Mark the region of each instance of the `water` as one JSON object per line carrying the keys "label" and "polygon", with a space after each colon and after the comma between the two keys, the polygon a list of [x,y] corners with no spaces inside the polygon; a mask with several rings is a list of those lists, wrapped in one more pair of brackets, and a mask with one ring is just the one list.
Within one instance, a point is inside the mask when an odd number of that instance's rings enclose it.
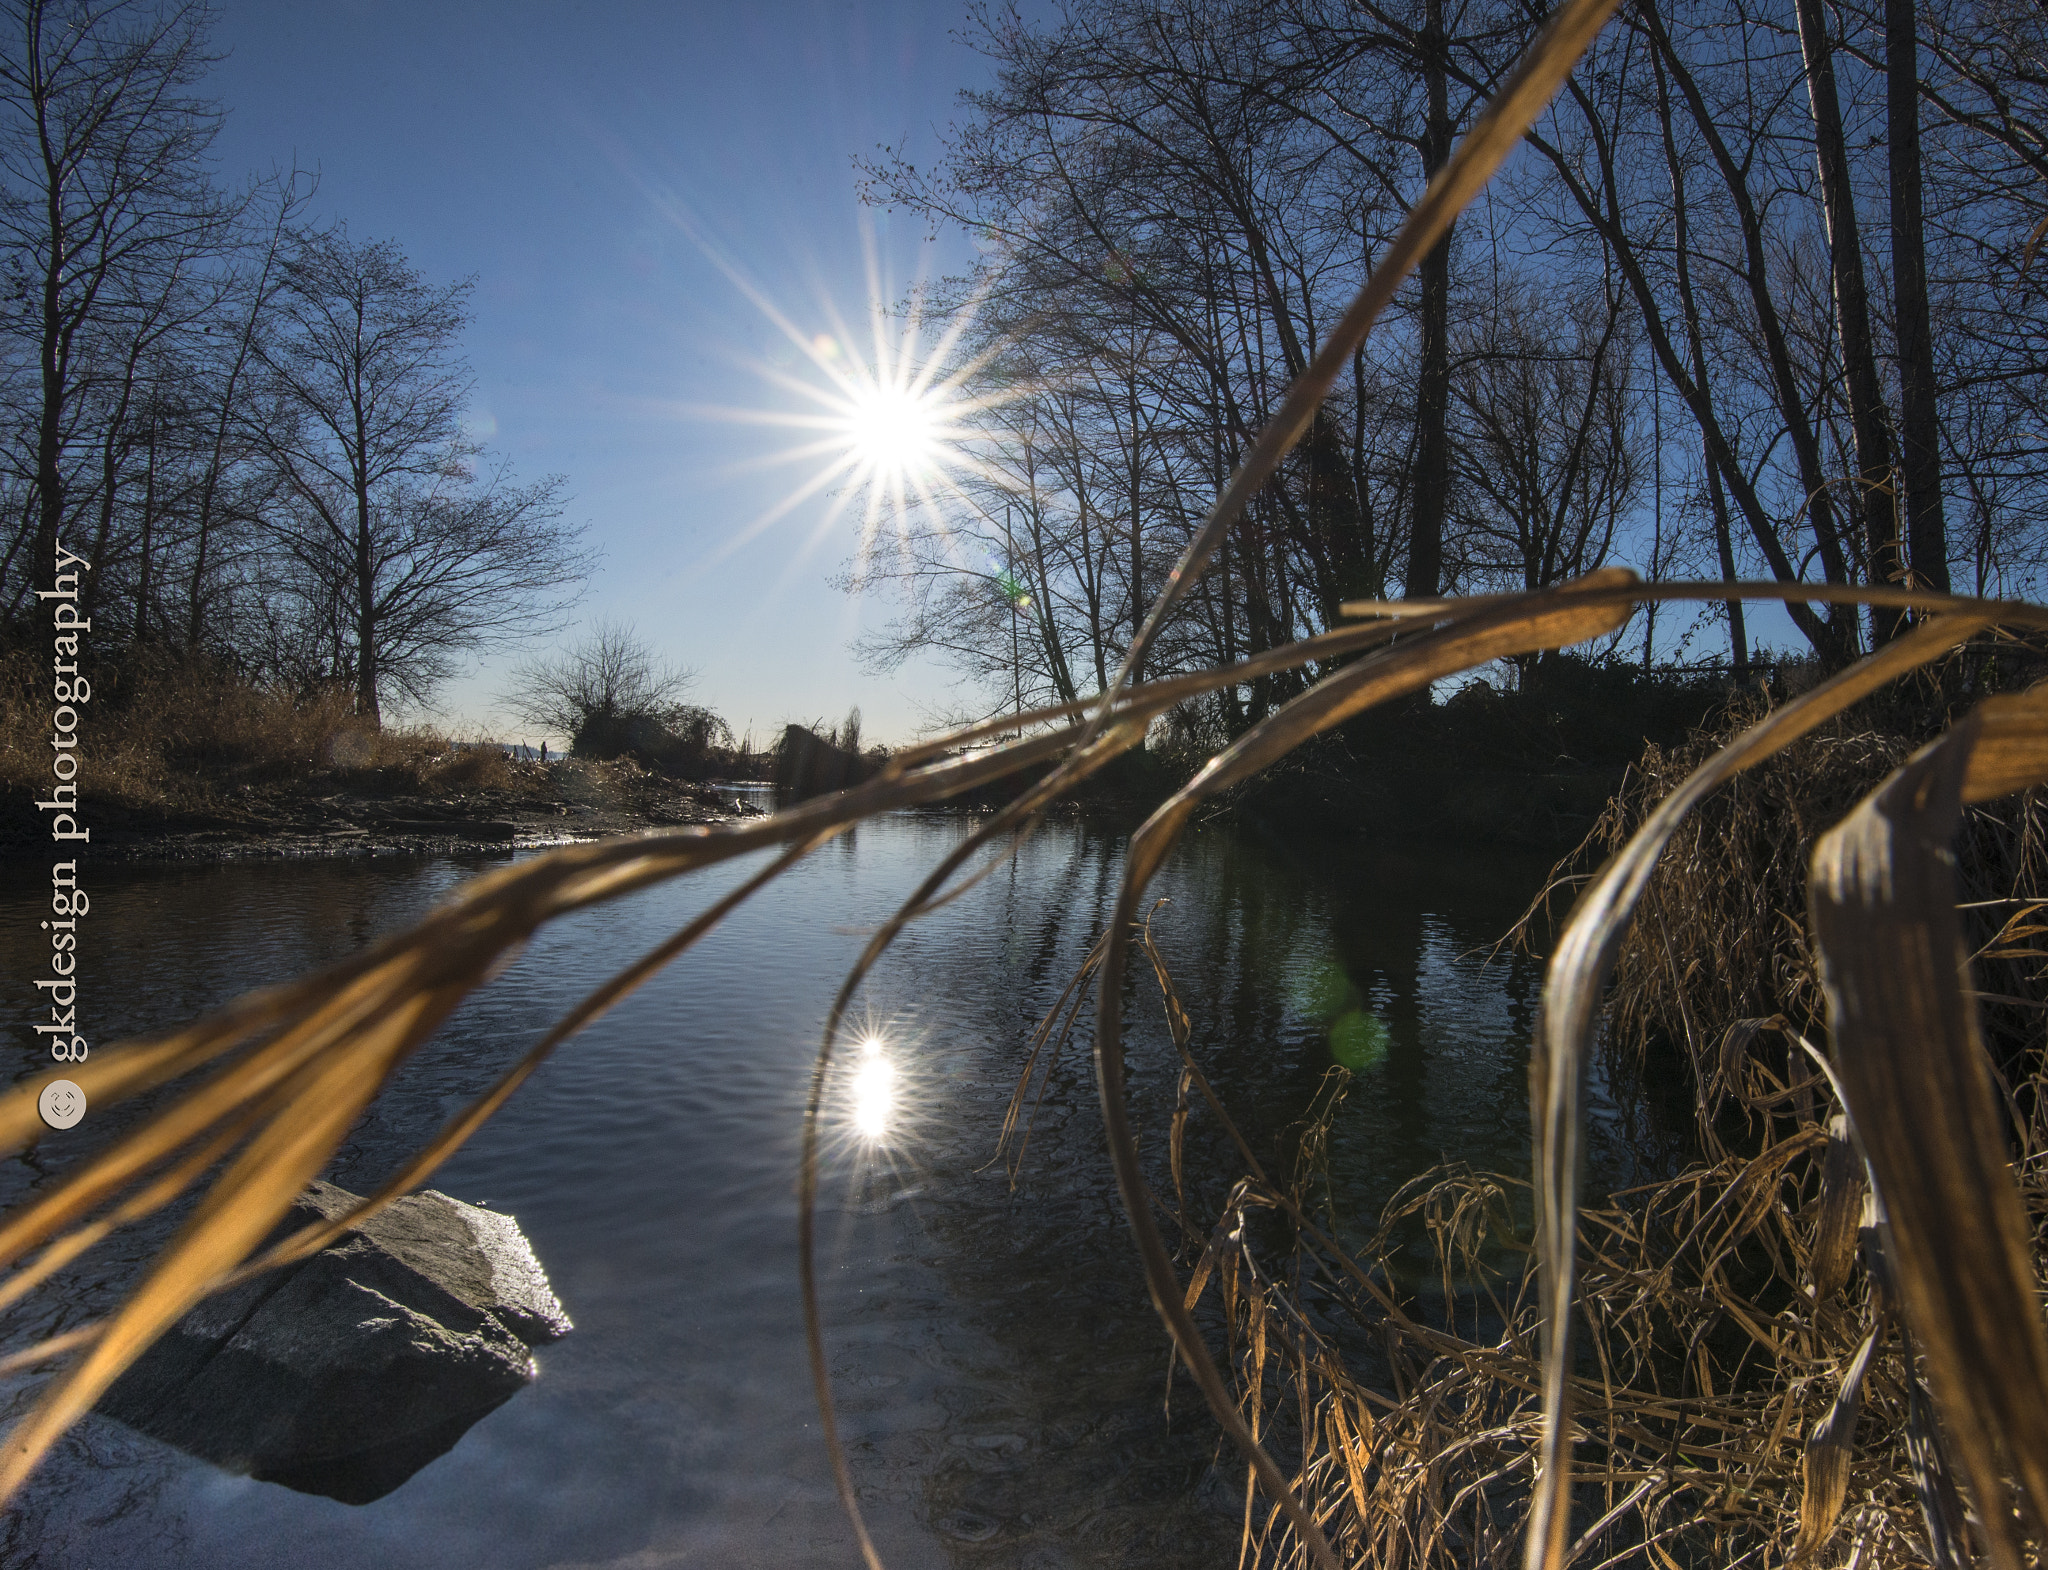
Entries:
{"label": "water", "polygon": [[[827,1001],[874,924],[970,829],[958,817],[899,815],[862,826],[781,879],[648,988],[565,1048],[434,1181],[434,1187],[517,1215],[579,1328],[540,1354],[541,1377],[391,1496],[357,1508],[230,1476],[96,1417],[67,1437],[5,1524],[0,1564],[39,1567],[603,1567],[848,1565],[857,1561],[818,1436],[796,1298],[793,1175],[805,1082]],[[1026,1039],[1102,928],[1120,869],[1121,839],[1073,820],[1053,824],[969,897],[908,931],[863,994],[863,1026],[880,1034],[899,1093],[884,1146],[859,1139],[841,1108],[821,1225],[831,1355],[857,1484],[886,1561],[900,1568],[1234,1564],[1242,1469],[1213,1469],[1214,1430],[1182,1381],[1163,1410],[1166,1343],[1146,1301],[1103,1153],[1084,1023],[1046,1093],[1018,1189],[989,1161]],[[1526,1051],[1540,971],[1527,959],[1479,959],[1540,883],[1542,862],[1501,852],[1371,844],[1284,846],[1198,830],[1158,880],[1155,930],[1196,1027],[1192,1046],[1254,1140],[1273,1160],[1337,1051],[1360,1070],[1332,1140],[1339,1205],[1362,1228],[1403,1180],[1443,1158],[1526,1168]],[[95,1042],[171,1025],[248,987],[281,980],[410,922],[491,857],[91,869],[79,968],[82,1015]],[[540,1035],[577,997],[754,869],[750,860],[557,923],[456,1019],[353,1133],[329,1176],[362,1192]],[[44,897],[19,874],[0,901],[0,1001],[24,1074]],[[1128,1003],[1133,1093],[1145,1138],[1161,1142],[1174,1073],[1156,986],[1141,976]],[[121,1254],[19,1320],[15,1337],[105,1309]],[[1189,1145],[1199,1198],[1213,1206],[1237,1173],[1199,1117]],[[8,1201],[62,1173],[83,1145],[57,1142],[0,1172]],[[1601,1137],[1594,1175],[1626,1176],[1624,1145]],[[118,1108],[83,1125],[100,1139],[125,1121]]]}

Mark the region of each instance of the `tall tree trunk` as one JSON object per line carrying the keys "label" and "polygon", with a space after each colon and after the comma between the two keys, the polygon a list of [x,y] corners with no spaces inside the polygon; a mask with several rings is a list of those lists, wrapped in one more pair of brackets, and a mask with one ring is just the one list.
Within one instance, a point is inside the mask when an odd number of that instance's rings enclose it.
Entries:
{"label": "tall tree trunk", "polygon": [[[381,715],[378,697],[378,669],[375,615],[375,572],[368,489],[359,474],[356,486],[356,531],[354,547],[356,662],[358,715],[368,719],[373,729],[381,729]],[[359,415],[358,429],[363,425]]]}
{"label": "tall tree trunk", "polygon": [[[1142,493],[1143,463],[1140,435],[1141,414],[1138,381],[1140,349],[1136,305],[1136,276],[1132,280],[1133,302],[1129,364],[1126,385],[1126,410],[1129,423],[1129,444],[1126,457],[1129,515],[1129,565],[1131,605],[1133,647],[1143,627],[1148,604],[1143,585]],[[1134,685],[1144,680],[1144,663],[1142,655],[1132,668],[1130,679]]]}
{"label": "tall tree trunk", "polygon": [[[1863,521],[1870,583],[1885,584],[1903,581],[1905,565],[1900,547],[1897,499],[1887,420],[1878,378],[1856,216],[1830,44],[1821,0],[1797,0],[1796,11],[1809,91],[1840,338],[1858,471],[1856,508]],[[1872,607],[1873,642],[1889,641],[1904,627],[1904,614],[1896,609]]]}
{"label": "tall tree trunk", "polygon": [[[1678,154],[1662,54],[1652,50],[1651,56],[1673,205],[1674,260],[1694,377],[1703,390],[1707,385],[1708,374],[1702,326],[1690,266],[1690,222],[1683,167]],[[1703,446],[1703,462],[1707,473],[1718,565],[1725,582],[1737,579],[1728,504],[1719,469]],[[1738,598],[1723,602],[1729,626],[1731,665],[1739,681],[1748,663],[1743,604]]]}
{"label": "tall tree trunk", "polygon": [[[1600,184],[1597,192],[1580,181],[1572,161],[1538,131],[1529,134],[1529,143],[1549,162],[1575,205],[1601,235],[1636,300],[1643,325],[1659,365],[1700,429],[1708,462],[1714,466],[1775,579],[1788,585],[1802,581],[1799,566],[1792,561],[1776,520],[1741,463],[1717,413],[1710,383],[1696,377],[1676,346],[1657,295],[1621,216],[1622,208],[1613,149],[1592,102],[1575,80],[1565,86],[1583,114],[1598,159]],[[1855,624],[1819,615],[1806,602],[1786,601],[1785,611],[1829,667],[1845,666],[1854,655]],[[1655,26],[1655,10],[1644,0],[1638,12]],[[1822,495],[1810,511],[1818,526]],[[1674,60],[1660,34],[1667,65]],[[1827,561],[1825,534],[1820,536],[1823,560]],[[1686,78],[1674,74],[1682,87]]]}
{"label": "tall tree trunk", "polygon": [[1924,250],[1916,20],[1915,0],[1885,0],[1889,178],[1897,345],[1901,391],[1899,462],[1904,491],[1908,556],[1916,586],[1948,592],[1951,588],[1941,482],[1934,357]]}
{"label": "tall tree trunk", "polygon": [[147,641],[152,581],[153,538],[156,504],[157,444],[158,425],[154,415],[150,421],[139,547],[139,572],[130,638],[132,644],[139,645]]}
{"label": "tall tree trunk", "polygon": [[[1411,537],[1404,591],[1409,598],[1432,598],[1442,587],[1443,535],[1449,485],[1447,420],[1449,397],[1448,317],[1451,233],[1449,229],[1419,265],[1420,305],[1420,359],[1416,416],[1417,432]],[[1427,104],[1422,150],[1425,180],[1433,179],[1448,160],[1452,141],[1442,0],[1427,0],[1425,27],[1419,40]]]}
{"label": "tall tree trunk", "polygon": [[[65,317],[62,284],[69,257],[66,245],[68,234],[63,207],[63,175],[55,166],[46,164],[45,205],[50,240],[42,281],[39,355],[41,387],[38,417],[35,486],[39,505],[33,567],[36,587],[54,586],[59,539],[66,511],[66,488],[62,462],[62,437],[68,391],[70,326]],[[30,59],[40,60],[40,6],[31,10]],[[47,112],[45,103],[36,104],[39,117]]]}
{"label": "tall tree trunk", "polygon": [[[1747,163],[1736,159],[1714,118],[1695,77],[1678,54],[1652,0],[1641,0],[1638,10],[1673,85],[1678,88],[1736,208],[1744,245],[1744,280],[1762,336],[1772,386],[1796,461],[1825,581],[1846,584],[1851,580],[1848,563],[1825,478],[1820,445],[1800,390],[1783,323],[1769,287],[1770,272],[1762,221],[1747,182]],[[1703,422],[1708,451],[1721,468],[1723,482],[1781,582],[1798,578],[1764,537],[1770,526],[1747,477],[1733,462],[1733,448]],[[1823,659],[1835,666],[1852,659],[1858,636],[1855,608],[1842,606],[1827,609],[1825,634],[1817,637],[1800,618],[1804,611],[1792,613]],[[1604,134],[1599,135],[1605,195],[1613,214],[1604,231],[1617,250],[1627,242],[1619,219],[1620,201],[1612,170],[1613,149]],[[1576,80],[1567,86],[1598,133],[1593,106]],[[1653,303],[1640,287],[1637,294],[1647,313]],[[1697,383],[1704,398],[1709,383]]]}

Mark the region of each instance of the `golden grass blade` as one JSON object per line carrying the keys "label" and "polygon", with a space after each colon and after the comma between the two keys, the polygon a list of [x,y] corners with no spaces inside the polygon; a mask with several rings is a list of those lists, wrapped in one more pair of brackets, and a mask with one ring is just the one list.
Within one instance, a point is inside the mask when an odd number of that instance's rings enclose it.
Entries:
{"label": "golden grass blade", "polygon": [[1011,855],[1042,819],[1045,808],[1060,795],[1144,739],[1145,719],[1127,712],[1104,732],[1079,742],[1057,767],[946,855],[892,916],[876,930],[834,997],[815,1059],[804,1115],[798,1190],[799,1283],[814,1391],[819,1405],[821,1432],[831,1460],[837,1489],[868,1570],[884,1570],[859,1506],[849,1463],[838,1435],[816,1272],[816,1208],[819,1173],[820,1120],[833,1051],[845,1016],[861,983],[908,922],[960,892],[941,894],[960,867],[1001,834],[1012,833]]}
{"label": "golden grass blade", "polygon": [[1962,785],[1962,802],[1978,804],[2048,780],[2048,688],[2037,688],[2027,693],[1989,697],[1973,711],[1975,740],[1969,748],[1967,772]]}
{"label": "golden grass blade", "polygon": [[0,1358],[0,1375],[9,1375],[51,1360],[91,1344],[104,1332],[107,1323],[103,1320],[86,1323]]}
{"label": "golden grass blade", "polygon": [[396,1173],[351,1211],[301,1229],[223,1279],[218,1288],[224,1290],[253,1276],[313,1255],[431,1177],[510,1097],[564,1041],[588,1026],[690,947],[751,896],[838,832],[835,828],[798,843],[626,969],[609,978],[566,1015],[498,1081],[453,1118]]}
{"label": "golden grass blade", "polygon": [[[2028,715],[2027,699],[1967,718],[1904,765],[1816,846],[1809,884],[1811,916],[1834,1042],[1833,1063],[1884,1208],[1883,1247],[1905,1318],[1925,1356],[1933,1398],[1950,1435],[1996,1570],[2018,1570],[2024,1555],[2006,1500],[2008,1467],[2036,1530],[2048,1509],[2048,1338],[2042,1330],[2033,1262],[2033,1231],[2007,1159],[2004,1127],[1968,984],[1951,843],[1970,784],[2022,782],[2017,763],[2035,751],[2017,731]],[[1980,774],[1971,757],[1987,730],[1992,753]]]}
{"label": "golden grass blade", "polygon": [[349,1032],[371,1027],[384,1006],[387,976],[372,975],[376,987],[349,986],[334,1004],[314,1012],[310,1019],[269,1043],[225,1073],[220,1074],[130,1134],[50,1194],[9,1215],[0,1226],[0,1266],[9,1263],[56,1231],[247,1105],[291,1084],[304,1066],[346,1039]]}
{"label": "golden grass blade", "polygon": [[65,1429],[87,1412],[130,1362],[202,1297],[221,1276],[247,1256],[284,1215],[293,1199],[312,1180],[403,1054],[408,1037],[423,1023],[429,1029],[459,1001],[459,993],[446,990],[424,994],[380,1023],[372,1035],[381,1052],[366,1051],[314,1065],[299,1096],[236,1159],[78,1363],[58,1376],[9,1434],[0,1458],[0,1497],[12,1494]]}
{"label": "golden grass blade", "polygon": [[108,1215],[50,1244],[32,1264],[9,1276],[0,1291],[0,1309],[11,1307],[44,1281],[119,1228],[149,1215],[171,1202],[214,1163],[224,1158],[256,1124],[275,1110],[275,1100],[257,1103],[229,1122]]}
{"label": "golden grass blade", "polygon": [[[301,982],[252,995],[184,1032],[105,1051],[74,1073],[101,1107],[254,1044],[237,1063],[138,1129],[53,1192],[0,1222],[0,1259],[12,1259],[169,1161],[169,1178],[63,1241],[17,1286],[24,1291],[137,1215],[176,1196],[251,1123],[251,1109],[305,1094],[308,1071],[350,1059],[375,1065],[367,1093],[428,1035],[449,1006],[501,965],[535,928],[551,918],[753,850],[793,841],[799,846],[748,891],[811,844],[875,812],[945,797],[1071,752],[1078,727],[910,770],[901,759],[868,785],[755,822],[571,847],[478,879],[414,928]],[[93,1333],[117,1327],[15,1435],[18,1464],[0,1486],[15,1487],[51,1439],[174,1318],[168,1306],[307,1253],[419,1181],[479,1126],[554,1046],[692,941],[703,921],[585,1001],[521,1064],[461,1116],[350,1218],[296,1235],[253,1264],[235,1269],[264,1230],[221,1225],[220,1185],[162,1261],[130,1305]],[[1276,669],[1385,641],[1382,629],[1348,629],[1265,655],[1237,669],[1200,673],[1125,694],[1119,705],[1120,744],[1136,738],[1147,720],[1190,693],[1242,678],[1251,668]],[[20,1143],[40,1133],[36,1081],[0,1097],[0,1137]],[[271,1165],[257,1181],[263,1204],[241,1206],[245,1217],[282,1211],[303,1185],[296,1162]],[[1068,759],[1065,781],[1096,765]],[[53,1342],[20,1355],[36,1360],[56,1354]]]}
{"label": "golden grass blade", "polygon": [[1833,1533],[1846,1498],[1850,1460],[1861,1409],[1864,1380],[1875,1348],[1885,1328],[1882,1318],[1867,1335],[1843,1374],[1837,1395],[1808,1438],[1802,1457],[1803,1485],[1798,1534],[1787,1563],[1802,1565],[1824,1546]]}
{"label": "golden grass blade", "polygon": [[[992,1162],[1004,1159],[1010,1139],[1018,1137],[1018,1151],[1005,1164],[1013,1193],[1028,1150],[1037,1115],[1060,1056],[1075,1027],[1084,997],[1083,988],[1099,964],[1107,936],[1098,939],[1051,1007],[1043,1015],[1026,1046],[1024,1061],[999,1128]],[[1028,1094],[1035,1075],[1039,1088],[1035,1099]]]}
{"label": "golden grass blade", "polygon": [[1809,1265],[1816,1311],[1829,1304],[1847,1283],[1854,1263],[1865,1182],[1864,1164],[1845,1114],[1835,1114],[1828,1123],[1828,1147],[1822,1166],[1820,1206]]}
{"label": "golden grass blade", "polygon": [[[272,1093],[290,1092],[287,1104],[219,1181],[121,1309],[102,1326],[86,1358],[57,1379],[11,1434],[0,1474],[0,1499],[12,1493],[52,1443],[161,1332],[240,1264],[329,1158],[358,1111],[449,1011],[543,920],[749,849],[792,839],[811,840],[876,809],[876,799],[925,799],[948,794],[1065,748],[1067,737],[1049,735],[1014,745],[1002,755],[946,762],[870,790],[807,805],[773,822],[576,847],[477,880],[417,927],[307,982],[259,996],[167,1041],[109,1052],[113,1068],[97,1081],[112,1096],[154,1081],[168,1055],[218,1057],[255,1031],[278,1029],[256,1052],[140,1128],[53,1193],[0,1225],[0,1244],[11,1258]],[[33,1107],[31,1087],[8,1098],[16,1115]],[[62,1252],[72,1256],[106,1232],[98,1227]],[[186,1182],[208,1164],[187,1160],[176,1169]],[[295,1004],[307,1010],[297,1021],[282,1016]]]}
{"label": "golden grass blade", "polygon": [[1941,1441],[1930,1398],[1913,1365],[1913,1349],[1909,1332],[1905,1339],[1909,1408],[1906,1447],[1935,1570],[1971,1570],[1965,1514]]}
{"label": "golden grass blade", "polygon": [[[1912,609],[1928,613],[1978,612],[2001,624],[2040,628],[2048,625],[2048,609],[2028,602],[1980,598],[1897,586],[1774,581],[1727,581],[1711,584],[1680,579],[1640,584],[1632,596],[1636,603],[1729,599],[1787,601]],[[1396,619],[1422,614],[1437,619],[1451,606],[1473,606],[1516,597],[1512,594],[1466,596],[1455,600],[1354,601],[1339,606],[1345,616]]]}
{"label": "golden grass blade", "polygon": [[1543,1442],[1524,1546],[1527,1570],[1561,1570],[1567,1544],[1570,1425],[1568,1372],[1585,1069],[1603,992],[1626,926],[1661,853],[1682,820],[1710,791],[1884,684],[1946,653],[1989,623],[1990,614],[1961,611],[1922,625],[1769,715],[1708,761],[1664,801],[1580,898],[1549,966],[1537,1042],[1530,1069],[1545,1373]]}

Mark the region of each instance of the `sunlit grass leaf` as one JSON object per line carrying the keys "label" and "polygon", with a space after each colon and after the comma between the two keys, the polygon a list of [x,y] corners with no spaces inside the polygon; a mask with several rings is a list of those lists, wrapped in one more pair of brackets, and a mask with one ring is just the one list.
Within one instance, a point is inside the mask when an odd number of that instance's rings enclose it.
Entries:
{"label": "sunlit grass leaf", "polygon": [[1931,1387],[1997,1570],[2019,1570],[2023,1551],[2006,1497],[2009,1469],[2036,1531],[2048,1506],[2048,1339],[2041,1327],[2032,1230],[2008,1161],[2005,1126],[1970,994],[1951,847],[1964,801],[2039,782],[2048,766],[2048,711],[2033,697],[1989,702],[1913,758],[1816,847],[1808,894],[1833,1036],[1833,1064],[1886,1214],[1883,1248],[1915,1340],[1924,1352]]}

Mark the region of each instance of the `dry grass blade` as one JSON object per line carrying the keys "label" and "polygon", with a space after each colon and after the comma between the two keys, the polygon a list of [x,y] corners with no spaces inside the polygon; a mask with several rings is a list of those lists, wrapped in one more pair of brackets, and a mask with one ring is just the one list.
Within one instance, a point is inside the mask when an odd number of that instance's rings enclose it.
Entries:
{"label": "dry grass blade", "polygon": [[1713,789],[1893,679],[1937,658],[1989,623],[1988,615],[1959,611],[1923,625],[1769,715],[1710,759],[1665,800],[1580,899],[1551,961],[1531,1074],[1540,1275],[1544,1326],[1546,1415],[1540,1467],[1524,1547],[1528,1570],[1560,1570],[1567,1547],[1569,1456],[1568,1366],[1585,1070],[1602,994],[1628,921],[1663,849],[1686,814]]}
{"label": "dry grass blade", "polygon": [[1803,1456],[1803,1487],[1798,1535],[1788,1562],[1796,1566],[1810,1559],[1831,1537],[1846,1499],[1850,1459],[1862,1405],[1864,1380],[1884,1326],[1881,1320],[1868,1334],[1843,1373],[1836,1397],[1809,1437]]}
{"label": "dry grass blade", "polygon": [[[122,1306],[91,1336],[91,1350],[50,1385],[12,1431],[0,1470],[0,1499],[12,1494],[55,1440],[149,1344],[203,1296],[229,1281],[330,1157],[358,1113],[456,1005],[546,920],[749,851],[795,842],[788,860],[844,825],[889,807],[936,799],[1061,754],[1072,742],[1071,730],[893,775],[762,821],[569,848],[476,880],[418,926],[306,981],[256,996],[165,1040],[109,1050],[87,1067],[101,1105],[242,1048],[242,1056],[110,1148],[61,1186],[0,1222],[0,1262],[10,1262],[155,1172],[146,1196],[56,1241],[46,1258],[54,1269],[147,1209],[160,1208],[249,1133],[246,1144]],[[737,901],[729,897],[673,941],[586,1000],[530,1056],[369,1201],[368,1210],[415,1184],[479,1125],[552,1047],[684,948]],[[0,1133],[21,1144],[40,1123],[33,1109],[39,1081],[0,1096]],[[270,1265],[315,1248],[331,1228],[289,1239],[262,1262]],[[1148,714],[1159,697],[1133,693],[1131,708]],[[49,1357],[57,1348],[47,1344],[23,1356]],[[749,879],[740,898],[767,880]]]}
{"label": "dry grass blade", "polygon": [[1907,1350],[1909,1410],[1906,1449],[1936,1570],[1969,1570],[1971,1562],[1963,1507],[1950,1475],[1928,1394],[1912,1364],[1910,1341]]}
{"label": "dry grass blade", "polygon": [[2037,689],[2026,693],[1988,698],[1973,712],[1974,740],[1969,744],[1967,772],[1961,787],[1964,803],[1985,802],[2048,780],[2048,689]]}
{"label": "dry grass blade", "polygon": [[1820,1211],[1816,1224],[1810,1267],[1815,1309],[1829,1305],[1847,1282],[1854,1262],[1865,1181],[1863,1160],[1844,1114],[1836,1114],[1828,1123],[1828,1146],[1821,1177]]}
{"label": "dry grass blade", "polygon": [[820,1120],[833,1051],[846,1014],[861,983],[908,923],[952,898],[1000,863],[991,862],[965,884],[945,892],[955,873],[984,848],[1005,834],[1013,835],[1009,855],[1036,826],[1050,802],[1144,739],[1143,719],[1124,716],[1103,733],[1081,740],[1056,768],[965,839],[936,866],[890,918],[876,930],[835,995],[815,1058],[804,1116],[798,1187],[798,1248],[799,1282],[814,1390],[819,1405],[821,1433],[828,1449],[838,1492],[869,1570],[884,1570],[860,1509],[849,1465],[838,1434],[817,1284],[816,1257],[816,1211],[819,1176]]}
{"label": "dry grass blade", "polygon": [[0,1494],[11,1494],[59,1435],[88,1410],[125,1367],[253,1249],[282,1218],[293,1199],[325,1165],[340,1140],[381,1085],[415,1031],[430,1031],[460,998],[460,992],[446,988],[422,994],[383,1018],[357,1053],[320,1059],[309,1067],[293,1100],[242,1151],[80,1361],[59,1375],[10,1435],[0,1462]]}
{"label": "dry grass blade", "polygon": [[[212,1064],[217,1072],[47,1194],[0,1220],[0,1265],[54,1238],[38,1262],[10,1283],[16,1298],[125,1224],[170,1202],[248,1136],[265,1155],[252,1167],[236,1164],[114,1317],[13,1355],[21,1367],[89,1343],[96,1351],[48,1390],[12,1435],[0,1496],[17,1487],[58,1433],[160,1332],[210,1289],[317,1249],[348,1221],[304,1230],[250,1265],[248,1254],[338,1142],[341,1130],[324,1111],[362,1104],[425,1039],[455,1002],[495,971],[545,921],[759,849],[792,846],[784,857],[571,1011],[533,1051],[368,1199],[356,1220],[417,1184],[480,1126],[553,1048],[691,944],[734,905],[823,838],[879,812],[942,799],[1038,765],[1065,759],[1053,778],[1064,783],[1094,764],[1072,756],[1081,729],[1070,724],[997,747],[949,753],[1019,721],[1014,717],[952,734],[906,752],[867,785],[760,820],[565,848],[472,881],[418,925],[303,981],[253,994],[190,1028],[154,1041],[115,1046],[68,1070],[100,1108]],[[1242,664],[1136,688],[1120,697],[1115,714],[1123,741],[1185,696],[1262,673],[1384,643],[1389,629],[1345,628]],[[36,1079],[0,1095],[0,1138],[18,1147],[41,1133]],[[1054,725],[1080,708],[1066,705],[1021,718]],[[347,1097],[332,1101],[333,1073],[343,1075]]]}
{"label": "dry grass blade", "polygon": [[2026,760],[2048,761],[2040,702],[2026,698],[1984,707],[1914,757],[1817,846],[1808,888],[1834,1042],[1834,1067],[1885,1211],[1884,1250],[1915,1340],[1924,1351],[1933,1396],[1956,1449],[1992,1562],[2000,1570],[2016,1570],[2024,1560],[2003,1480],[2009,1467],[2036,1532],[2048,1508],[2048,1346],[2038,1307],[2033,1231],[2007,1158],[2004,1121],[1966,980],[1967,954],[1958,913],[1952,842],[1965,799],[2042,778],[2024,771]]}

